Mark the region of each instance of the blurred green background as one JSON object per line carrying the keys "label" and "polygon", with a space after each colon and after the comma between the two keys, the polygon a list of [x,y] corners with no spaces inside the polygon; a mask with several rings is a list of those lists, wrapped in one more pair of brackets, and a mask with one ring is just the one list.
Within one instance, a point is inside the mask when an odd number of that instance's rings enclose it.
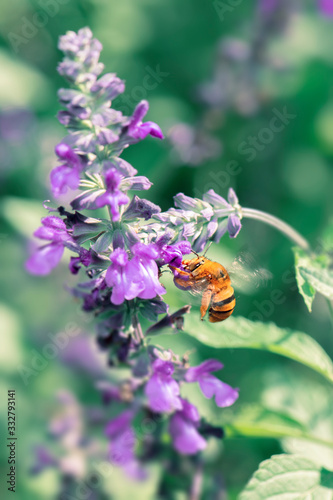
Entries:
{"label": "blurred green background", "polygon": [[[126,81],[128,101],[119,101],[119,108],[129,107],[129,114],[142,97],[150,101],[149,119],[157,122],[164,132],[179,122],[196,125],[208,111],[196,97],[195,88],[213,78],[220,39],[233,36],[251,44],[258,28],[257,1],[245,1],[228,11],[221,21],[213,1],[139,0],[41,1],[13,0],[1,3],[0,95],[1,215],[0,245],[1,257],[0,293],[1,335],[0,366],[4,410],[7,389],[16,388],[17,407],[18,459],[17,486],[20,499],[57,499],[61,488],[59,472],[53,468],[33,477],[29,472],[34,462],[33,446],[44,443],[56,451],[58,445],[48,435],[49,420],[57,409],[56,392],[64,388],[73,392],[80,402],[98,407],[99,395],[89,374],[78,362],[65,362],[63,353],[48,362],[47,367],[24,384],[19,372],[19,366],[30,366],[34,348],[40,353],[50,334],[60,333],[71,320],[93,339],[94,327],[92,319],[84,317],[77,302],[68,295],[64,287],[75,283],[75,277],[69,276],[65,260],[50,277],[40,278],[27,275],[23,266],[28,253],[28,239],[46,212],[41,203],[49,197],[48,173],[55,164],[53,149],[65,133],[55,118],[58,108],[56,92],[64,83],[55,70],[61,56],[57,48],[57,38],[67,31],[89,26],[103,45],[102,59],[107,72],[115,72]],[[150,138],[126,150],[122,156],[155,184],[146,196],[165,210],[172,206],[172,196],[181,191],[190,196],[197,196],[210,187],[226,197],[229,184],[212,181],[225,172],[229,161],[239,162],[240,174],[230,176],[230,184],[238,194],[241,205],[267,211],[289,222],[316,246],[332,212],[333,99],[332,94],[332,23],[318,12],[316,3],[308,1],[290,20],[286,29],[268,40],[267,55],[283,65],[283,70],[274,69],[269,62],[263,62],[256,71],[252,82],[261,102],[252,113],[241,113],[233,107],[218,112],[218,123],[210,128],[213,136],[221,141],[222,151],[219,156],[196,167],[178,161],[170,141],[158,142]],[[290,243],[275,230],[256,221],[245,220],[240,234],[235,241],[225,237],[210,249],[210,257],[229,263],[242,249],[250,252],[259,266],[271,272],[273,278],[249,289],[238,288],[236,314],[306,332],[317,340],[332,357],[333,342],[327,302],[317,296],[311,316],[296,289],[293,271],[293,257]],[[242,350],[214,352],[179,334],[171,337],[158,339],[158,343],[170,346],[180,354],[194,348],[193,362],[212,356],[220,358],[225,365],[224,380],[240,389],[242,402],[264,401],[267,381],[290,388],[315,386],[318,378],[306,369],[271,354]],[[213,471],[218,470],[228,499],[234,499],[262,460],[281,450],[278,441],[266,439],[231,439],[209,452]],[[238,146],[250,136],[256,136],[271,120],[274,109],[283,110],[284,106],[295,118],[249,161]],[[137,498],[154,498],[154,479],[161,471],[155,471],[146,489],[124,484],[118,474],[93,498],[130,498],[134,491]],[[188,302],[188,297],[175,289],[167,276],[168,300],[172,311]],[[153,89],[145,90],[143,84],[146,74],[158,68],[165,74]],[[271,301],[271,294],[274,289],[282,290],[284,301],[278,306]],[[88,428],[103,445],[103,428]],[[7,450],[0,450],[7,473]],[[46,26],[33,29],[37,21]],[[6,413],[1,421],[6,427]]]}

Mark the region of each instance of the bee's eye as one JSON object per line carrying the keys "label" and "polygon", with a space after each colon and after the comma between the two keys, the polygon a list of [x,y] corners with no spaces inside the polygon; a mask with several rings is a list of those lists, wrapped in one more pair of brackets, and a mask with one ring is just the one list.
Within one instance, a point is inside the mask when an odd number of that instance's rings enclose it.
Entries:
{"label": "bee's eye", "polygon": [[197,263],[194,267],[193,270],[198,269],[196,268],[200,267],[201,264],[202,266],[202,262]]}
{"label": "bee's eye", "polygon": [[225,278],[225,273],[224,275],[223,271],[220,271],[220,276],[221,278]]}

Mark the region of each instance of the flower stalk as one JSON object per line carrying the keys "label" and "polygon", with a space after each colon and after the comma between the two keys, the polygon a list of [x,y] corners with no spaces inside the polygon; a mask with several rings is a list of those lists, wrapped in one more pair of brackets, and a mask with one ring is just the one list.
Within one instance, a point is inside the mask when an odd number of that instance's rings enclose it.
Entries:
{"label": "flower stalk", "polygon": [[241,208],[241,213],[243,217],[258,220],[274,227],[281,232],[286,236],[299,247],[306,251],[310,251],[310,245],[308,241],[299,233],[291,226],[280,219],[272,215],[265,212],[254,209],[248,208]]}
{"label": "flower stalk", "polygon": [[[60,38],[59,47],[65,55],[57,70],[70,84],[70,89],[60,89],[58,95],[62,108],[57,119],[67,128],[67,134],[54,150],[60,164],[51,170],[50,178],[53,195],[57,198],[71,190],[82,190],[70,203],[71,211],[60,207],[50,215],[42,219],[42,226],[33,234],[44,242],[28,260],[26,266],[29,272],[39,275],[49,274],[59,263],[66,247],[75,254],[70,258],[69,271],[79,277],[78,283],[71,291],[74,297],[81,299],[83,311],[94,313],[97,324],[97,342],[100,348],[108,351],[109,359],[117,383],[107,388],[103,384],[103,399],[113,406],[112,417],[106,425],[105,433],[110,445],[108,457],[111,463],[124,469],[129,476],[139,479],[146,477],[144,461],[135,448],[136,435],[133,421],[140,415],[153,414],[163,418],[164,433],[169,432],[173,449],[180,455],[197,455],[206,448],[209,424],[204,423],[196,406],[182,396],[183,386],[195,383],[206,398],[213,399],[218,409],[232,406],[238,397],[238,391],[211,373],[222,370],[223,364],[214,358],[192,367],[185,355],[181,360],[170,350],[164,350],[147,343],[141,325],[142,321],[150,323],[149,336],[165,326],[181,329],[184,315],[189,312],[189,305],[169,315],[168,306],[162,298],[166,291],[159,278],[167,267],[181,268],[184,255],[203,251],[208,242],[218,243],[227,232],[233,239],[240,233],[242,217],[255,218],[278,228],[304,249],[308,243],[289,226],[273,216],[255,210],[242,208],[233,189],[229,189],[227,201],[212,190],[204,194],[202,200],[179,193],[175,197],[175,207],[163,213],[160,207],[132,192],[150,190],[152,183],[120,156],[124,149],[148,137],[162,139],[163,134],[159,126],[151,121],[143,121],[149,107],[147,100],[139,102],[131,116],[125,116],[113,106],[113,100],[125,90],[124,82],[113,73],[101,75],[104,67],[99,58],[102,47],[87,27],[77,33],[71,32]],[[153,449],[162,448],[161,431],[143,440],[142,449],[146,445]],[[192,499],[200,498],[201,465],[194,475]],[[95,217],[96,210],[106,206],[111,220]],[[223,429],[210,427],[211,435],[218,439],[223,438]],[[127,379],[120,379],[124,366],[129,374]]]}

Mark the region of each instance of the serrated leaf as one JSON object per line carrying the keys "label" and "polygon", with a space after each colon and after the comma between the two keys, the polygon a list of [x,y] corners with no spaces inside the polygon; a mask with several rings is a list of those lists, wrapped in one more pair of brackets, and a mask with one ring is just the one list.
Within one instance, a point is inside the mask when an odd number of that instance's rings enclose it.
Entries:
{"label": "serrated leaf", "polygon": [[311,313],[312,302],[317,291],[326,297],[330,300],[333,300],[333,272],[329,267],[330,259],[329,255],[325,253],[313,256],[298,248],[294,248],[296,271],[296,277],[299,290],[302,295],[309,310]]}
{"label": "serrated leaf", "polygon": [[328,270],[324,268],[320,269],[312,268],[306,268],[300,267],[299,271],[301,275],[307,283],[309,283],[311,287],[329,299],[333,301],[333,273]]}
{"label": "serrated leaf", "polygon": [[220,421],[214,423],[220,423],[223,427],[226,433],[226,437],[240,436],[253,437],[281,438],[290,437],[307,437],[306,427],[296,420],[281,412],[271,410],[259,405],[245,404],[238,408],[225,410],[221,416]]}
{"label": "serrated leaf", "polygon": [[298,247],[293,248],[295,258],[295,263],[296,279],[298,287],[300,293],[303,297],[305,303],[310,313],[312,310],[312,303],[316,293],[316,291],[301,273],[300,268],[304,268],[308,266],[311,262],[311,260],[306,252]]}
{"label": "serrated leaf", "polygon": [[307,458],[295,455],[277,455],[261,463],[259,468],[254,474],[252,478],[239,497],[240,500],[312,500],[333,500],[333,472],[327,470],[315,464]]}
{"label": "serrated leaf", "polygon": [[254,322],[242,317],[230,317],[228,320],[221,323],[211,324],[206,321],[200,322],[194,313],[186,317],[184,330],[187,334],[196,338],[201,342],[208,346],[216,348],[245,348],[262,350],[278,354],[297,361],[307,366],[320,373],[329,380],[333,382],[333,362],[319,344],[309,336],[301,332],[280,328],[272,323]]}

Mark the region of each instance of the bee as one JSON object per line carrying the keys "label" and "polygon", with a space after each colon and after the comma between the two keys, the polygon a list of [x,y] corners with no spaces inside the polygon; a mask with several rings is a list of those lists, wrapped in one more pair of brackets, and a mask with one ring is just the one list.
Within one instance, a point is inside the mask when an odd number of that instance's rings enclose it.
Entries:
{"label": "bee", "polygon": [[228,272],[221,264],[212,261],[204,256],[197,255],[195,258],[182,261],[184,270],[170,266],[174,273],[174,281],[177,287],[183,290],[187,290],[193,293],[198,293],[202,294],[200,311],[201,315],[201,320],[203,320],[208,310],[208,315],[209,321],[213,323],[222,321],[226,319],[233,313],[236,304],[234,292]]}

